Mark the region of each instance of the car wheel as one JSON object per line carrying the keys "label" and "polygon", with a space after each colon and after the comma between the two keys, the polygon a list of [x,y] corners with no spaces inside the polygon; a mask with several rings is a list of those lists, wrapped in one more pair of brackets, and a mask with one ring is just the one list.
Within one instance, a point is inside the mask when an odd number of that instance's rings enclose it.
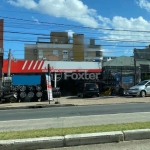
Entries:
{"label": "car wheel", "polygon": [[13,97],[12,97],[9,99],[10,103],[14,103],[17,102],[17,99]]}
{"label": "car wheel", "polygon": [[146,96],[146,92],[145,91],[141,91],[140,94],[141,97],[145,97]]}

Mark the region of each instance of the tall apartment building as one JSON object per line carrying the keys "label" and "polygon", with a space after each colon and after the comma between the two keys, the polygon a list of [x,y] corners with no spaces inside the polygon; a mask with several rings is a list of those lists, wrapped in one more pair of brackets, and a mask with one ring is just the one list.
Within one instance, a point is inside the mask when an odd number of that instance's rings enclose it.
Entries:
{"label": "tall apartment building", "polygon": [[46,38],[40,37],[38,39],[36,43],[37,44],[25,44],[25,59],[28,60],[40,60],[59,61],[91,61],[96,60],[101,61],[102,59],[102,46],[100,45],[95,45],[95,40],[93,39],[90,40],[88,44],[85,44],[84,39],[84,35],[82,34],[73,34],[73,38],[69,38],[68,36],[68,32],[51,32],[50,35],[50,40],[47,42],[41,42],[41,40],[43,41],[44,39],[47,40]]}

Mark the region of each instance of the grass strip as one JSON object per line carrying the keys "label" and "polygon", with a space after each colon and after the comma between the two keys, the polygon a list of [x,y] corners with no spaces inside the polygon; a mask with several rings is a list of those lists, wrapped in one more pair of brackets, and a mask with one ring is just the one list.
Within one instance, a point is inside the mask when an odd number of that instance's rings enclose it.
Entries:
{"label": "grass strip", "polygon": [[62,136],[70,134],[75,134],[92,133],[101,132],[118,131],[128,130],[141,129],[149,129],[150,127],[150,122],[137,122],[135,123],[117,124],[102,125],[98,126],[88,126],[78,127],[62,128],[58,128],[42,129],[36,130],[20,131],[4,132],[0,132],[0,140],[18,139],[33,138],[45,137],[58,136]]}

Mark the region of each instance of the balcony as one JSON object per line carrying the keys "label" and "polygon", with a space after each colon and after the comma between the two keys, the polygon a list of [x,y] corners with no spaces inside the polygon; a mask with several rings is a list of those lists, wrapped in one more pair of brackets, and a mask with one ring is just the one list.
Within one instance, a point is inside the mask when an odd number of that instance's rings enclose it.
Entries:
{"label": "balcony", "polygon": [[94,51],[92,52],[97,51],[103,51],[102,48],[102,46],[100,45],[89,45],[85,46],[85,51],[89,52],[87,51]]}
{"label": "balcony", "polygon": [[103,60],[103,57],[84,57],[84,60]]}

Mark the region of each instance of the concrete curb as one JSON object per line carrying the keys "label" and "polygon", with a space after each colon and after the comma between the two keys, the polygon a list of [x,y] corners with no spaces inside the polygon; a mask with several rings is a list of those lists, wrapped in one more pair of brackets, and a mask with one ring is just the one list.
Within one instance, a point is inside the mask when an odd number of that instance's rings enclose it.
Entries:
{"label": "concrete curb", "polygon": [[0,149],[7,150],[18,149],[24,150],[43,149],[53,148],[64,147],[73,146],[88,145],[93,144],[110,143],[124,141],[139,140],[150,139],[150,129],[144,129],[140,130],[130,130],[124,131],[106,132],[98,133],[80,134],[68,135],[64,136],[52,137],[38,138],[28,139],[10,140],[0,140]]}
{"label": "concrete curb", "polygon": [[63,147],[64,145],[64,137],[62,136],[58,136],[60,137],[50,137],[40,138],[26,139],[10,140],[0,140],[0,149],[5,150],[10,150],[14,149],[19,150],[28,150],[39,149],[48,148]]}
{"label": "concrete curb", "polygon": [[126,141],[137,140],[150,139],[150,129],[141,129],[139,130],[129,130],[123,131],[124,135],[124,140]]}
{"label": "concrete curb", "polygon": [[49,104],[51,105],[40,104],[28,106],[17,106],[19,107],[15,106],[17,107],[9,106],[11,107],[4,106],[0,107],[0,110],[4,110],[17,109],[30,109],[43,108],[58,107],[66,107],[77,106],[81,107],[79,106],[90,106],[105,105],[114,105],[123,104],[127,104],[131,103],[132,104],[137,103],[135,104],[140,103],[150,103],[150,102],[129,102],[125,103],[116,103],[102,104],[91,104],[87,105],[85,104],[81,105],[69,104]]}
{"label": "concrete curb", "polygon": [[109,143],[123,141],[124,137],[123,133],[121,131],[117,131],[115,132],[111,132],[97,133],[83,134],[67,135],[65,137],[65,146],[76,146],[83,145],[92,144],[105,143]]}
{"label": "concrete curb", "polygon": [[54,104],[46,105],[42,105],[38,104],[40,105],[25,106],[11,107],[12,106],[8,107],[3,106],[5,107],[0,107],[0,110],[4,110],[17,109],[29,109],[42,108],[56,107],[67,107],[72,106],[76,106],[78,105],[70,104]]}

